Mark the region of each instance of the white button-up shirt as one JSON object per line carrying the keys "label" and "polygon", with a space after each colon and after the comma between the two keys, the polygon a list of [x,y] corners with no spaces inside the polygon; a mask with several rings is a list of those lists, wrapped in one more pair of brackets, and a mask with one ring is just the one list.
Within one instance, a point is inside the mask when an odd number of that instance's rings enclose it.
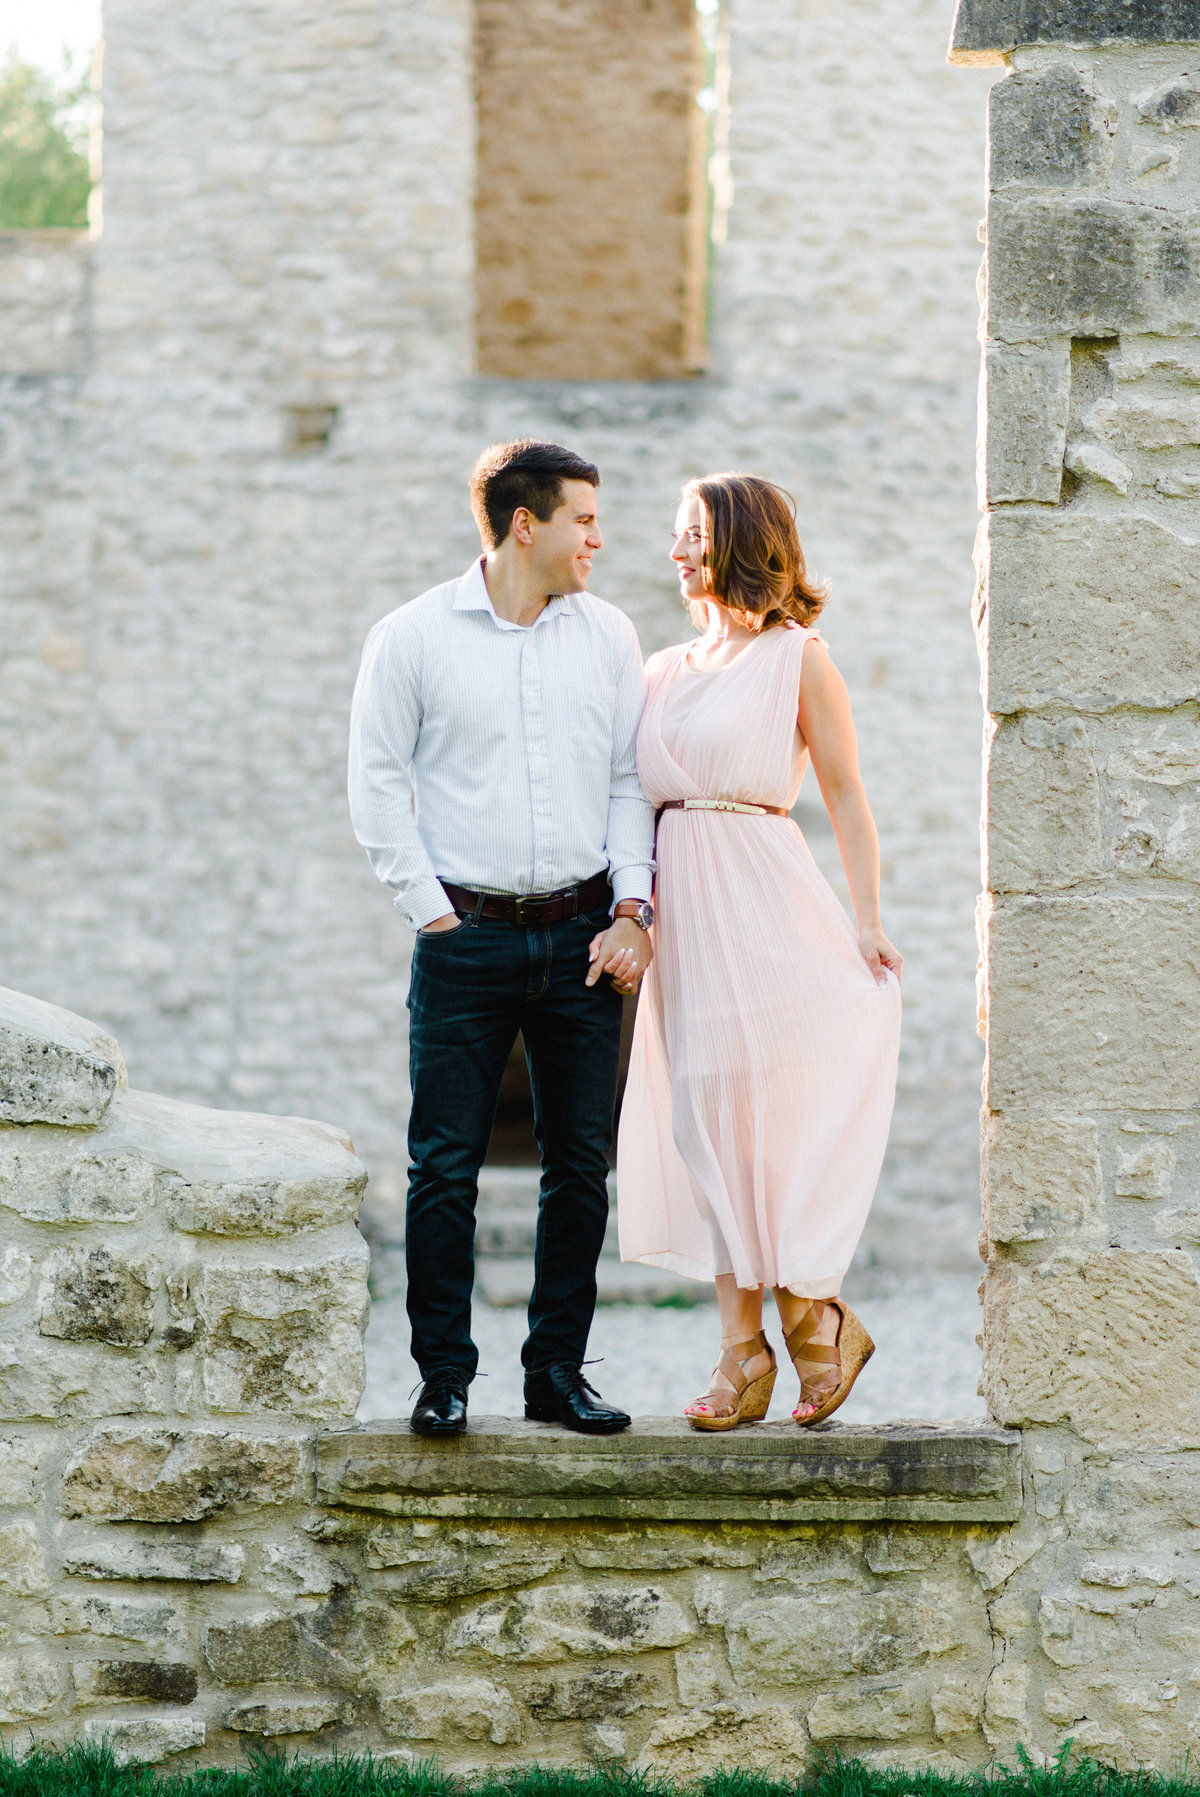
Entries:
{"label": "white button-up shirt", "polygon": [[379,878],[398,892],[394,902],[415,930],[452,910],[441,880],[476,890],[516,894],[553,892],[610,869],[615,901],[651,895],[654,818],[636,773],[636,734],[646,692],[636,630],[619,610],[587,593],[555,597],[529,628],[496,617],[479,560],[460,578],[435,588],[383,618],[368,635],[352,706],[348,792],[353,827]]}

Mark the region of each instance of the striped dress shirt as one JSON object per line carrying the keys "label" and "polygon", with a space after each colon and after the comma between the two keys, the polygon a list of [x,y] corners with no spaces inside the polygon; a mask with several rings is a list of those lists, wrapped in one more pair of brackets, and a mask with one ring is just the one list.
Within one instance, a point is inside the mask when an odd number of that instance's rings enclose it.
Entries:
{"label": "striped dress shirt", "polygon": [[587,593],[553,598],[530,628],[496,617],[478,560],[463,576],[433,589],[380,620],[367,637],[354,697],[350,731],[349,794],[352,825],[380,880],[397,890],[395,904],[415,930],[452,910],[441,881],[485,891],[520,894],[553,892],[610,868],[615,901],[651,896],[654,818],[636,773],[636,736],[646,685],[636,631],[621,611]]}

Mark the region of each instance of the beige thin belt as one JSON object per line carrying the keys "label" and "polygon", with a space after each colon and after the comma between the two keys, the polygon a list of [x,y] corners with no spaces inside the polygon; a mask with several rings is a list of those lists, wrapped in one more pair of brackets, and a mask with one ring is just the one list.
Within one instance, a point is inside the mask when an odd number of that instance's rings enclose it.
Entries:
{"label": "beige thin belt", "polygon": [[729,799],[689,798],[663,802],[658,808],[659,812],[671,809],[687,810],[707,810],[757,816],[768,815],[786,817],[790,814],[785,808],[766,804],[736,801]]}

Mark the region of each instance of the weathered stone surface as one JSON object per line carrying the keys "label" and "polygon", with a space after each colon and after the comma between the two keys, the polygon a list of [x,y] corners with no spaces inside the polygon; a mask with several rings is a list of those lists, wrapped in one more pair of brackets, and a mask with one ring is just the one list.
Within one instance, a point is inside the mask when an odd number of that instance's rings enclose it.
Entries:
{"label": "weathered stone surface", "polygon": [[993,337],[1014,342],[1048,336],[1103,337],[1130,331],[1171,331],[1186,327],[1200,297],[1200,214],[1173,212],[1104,198],[1064,198],[995,196],[989,211],[988,330]]}
{"label": "weathered stone surface", "polygon": [[122,1720],[91,1718],[85,1724],[85,1740],[92,1742],[106,1740],[118,1765],[155,1764],[205,1744],[206,1725],[199,1716],[182,1715],[169,1717],[139,1717]]}
{"label": "weathered stone surface", "polygon": [[917,1732],[928,1733],[928,1698],[923,1685],[876,1681],[854,1689],[822,1694],[808,1710],[806,1720],[809,1735],[814,1740],[898,1740]]}
{"label": "weathered stone surface", "polygon": [[66,1702],[71,1689],[70,1675],[62,1664],[35,1650],[22,1652],[0,1654],[0,1723],[11,1723],[50,1715]]}
{"label": "weathered stone surface", "polygon": [[239,1544],[211,1544],[181,1538],[176,1530],[155,1540],[100,1539],[67,1547],[62,1564],[67,1575],[92,1579],[122,1581],[157,1580],[196,1583],[238,1583],[245,1566],[245,1549]]}
{"label": "weathered stone surface", "polygon": [[367,1538],[364,1555],[368,1568],[395,1570],[397,1576],[388,1580],[388,1589],[411,1601],[438,1603],[491,1590],[501,1590],[531,1583],[562,1567],[567,1553],[546,1542],[514,1542],[483,1531],[451,1544],[414,1537],[411,1526],[376,1529]]}
{"label": "weathered stone surface", "polygon": [[682,1783],[751,1765],[764,1776],[791,1781],[804,1773],[812,1757],[803,1726],[791,1711],[781,1706],[756,1707],[728,1704],[667,1718],[655,1725],[635,1764],[637,1770],[654,1773]]}
{"label": "weathered stone surface", "polygon": [[1103,711],[1129,704],[1160,710],[1200,699],[1200,572],[1192,546],[1145,517],[1081,517],[1071,513],[1032,516],[1003,510],[989,519],[990,569],[988,579],[989,709],[997,713],[1062,706]]}
{"label": "weathered stone surface", "polygon": [[1200,26],[1196,19],[1193,0],[958,0],[951,45],[952,62],[997,61],[1017,46],[1062,43],[1089,45],[1113,41],[1123,43],[1194,43]]}
{"label": "weathered stone surface", "polygon": [[196,1286],[196,1309],[206,1331],[202,1350],[203,1386],[208,1405],[220,1411],[286,1410],[290,1414],[325,1417],[354,1415],[365,1379],[362,1339],[370,1306],[366,1284],[370,1251],[355,1238],[355,1246],[314,1263],[255,1268],[234,1264],[206,1264]]}
{"label": "weathered stone surface", "polygon": [[174,1643],[180,1635],[179,1613],[168,1603],[107,1597],[93,1594],[85,1597],[74,1596],[56,1599],[52,1607],[52,1627],[56,1634],[82,1634],[91,1637],[111,1638],[146,1644]]}
{"label": "weathered stone surface", "polygon": [[348,1715],[348,1706],[342,1701],[325,1698],[279,1699],[236,1706],[227,1713],[226,1726],[236,1731],[271,1738],[282,1736],[317,1733],[342,1723]]}
{"label": "weathered stone surface", "polygon": [[101,1429],[71,1460],[64,1479],[62,1503],[65,1515],[101,1516],[115,1521],[196,1522],[238,1504],[279,1504],[297,1495],[304,1462],[302,1444],[293,1439],[259,1437],[211,1430],[179,1431],[112,1428]]}
{"label": "weathered stone surface", "polygon": [[32,1256],[14,1244],[10,1244],[0,1255],[0,1306],[19,1302],[28,1292],[32,1277],[33,1261]]}
{"label": "weathered stone surface", "polygon": [[486,1604],[455,1621],[446,1643],[451,1654],[483,1653],[490,1658],[536,1664],[559,1661],[570,1654],[585,1656],[635,1652],[679,1646],[696,1632],[676,1600],[658,1587],[560,1586],[542,1587],[526,1596]]}
{"label": "weathered stone surface", "polygon": [[1091,482],[1110,489],[1121,496],[1127,495],[1134,478],[1133,470],[1129,464],[1103,445],[1083,440],[1073,440],[1068,446],[1064,460],[1066,469],[1082,481]]}
{"label": "weathered stone surface", "polygon": [[153,1415],[165,1409],[165,1397],[158,1368],[150,1358],[111,1354],[96,1346],[81,1344],[55,1348],[26,1338],[0,1341],[0,1417],[7,1420],[75,1418],[143,1413]]}
{"label": "weathered stone surface", "polygon": [[672,1519],[816,1520],[1009,1520],[1019,1512],[1014,1440],[982,1424],[845,1426],[801,1434],[790,1424],[759,1424],[739,1430],[735,1447],[724,1437],[693,1432],[678,1418],[640,1418],[618,1437],[584,1437],[544,1425],[487,1417],[473,1419],[466,1434],[435,1444],[386,1422],[322,1435],[317,1443],[319,1495],[329,1504],[418,1516],[529,1516],[532,1499],[541,1517],[585,1516]]}
{"label": "weathered stone surface", "polygon": [[984,1226],[991,1241],[998,1244],[1040,1241],[1063,1235],[1097,1236],[1103,1228],[1101,1168],[1096,1125],[1092,1119],[1067,1115],[1027,1117],[1017,1113],[985,1113],[983,1131]]}
{"label": "weathered stone surface", "polygon": [[50,1585],[37,1527],[32,1521],[23,1519],[0,1527],[0,1588],[15,1596],[39,1596],[48,1593]]}
{"label": "weathered stone surface", "polygon": [[38,1475],[40,1467],[56,1445],[52,1438],[39,1435],[0,1435],[0,1505],[23,1505],[33,1503],[38,1491]]}
{"label": "weathered stone surface", "polygon": [[940,1740],[972,1732],[978,1727],[982,1700],[982,1681],[977,1685],[961,1680],[947,1683],[936,1688],[931,1695],[935,1734]]}
{"label": "weathered stone surface", "polygon": [[1200,1061],[1195,1052],[1197,1019],[1200,1015],[1200,916],[1189,897],[1008,898],[991,904],[986,921],[989,960],[990,1030],[987,1087],[991,1108],[1051,1111],[1124,1105],[1180,1109],[1200,1104]]}
{"label": "weathered stone surface", "polygon": [[195,1699],[199,1688],[195,1669],[183,1663],[153,1660],[95,1659],[77,1662],[73,1668],[76,1691],[81,1698],[92,1700],[106,1699],[152,1703],[191,1704]]}
{"label": "weathered stone surface", "polygon": [[1136,105],[1142,120],[1168,130],[1200,126],[1200,83],[1195,76],[1185,75],[1171,78],[1140,98]]}
{"label": "weathered stone surface", "polygon": [[0,988],[0,1124],[48,1123],[61,1126],[92,1127],[101,1121],[118,1086],[126,1084],[125,1066],[115,1041],[97,1026],[72,1013],[6,988]]}
{"label": "weathered stone surface", "polygon": [[0,1131],[0,1204],[32,1221],[69,1224],[134,1222],[144,1215],[154,1198],[156,1169],[136,1154],[95,1152],[107,1133],[102,1125],[93,1135],[64,1144],[60,1133],[49,1128]]}
{"label": "weathered stone surface", "polygon": [[1114,1175],[1113,1188],[1115,1196],[1148,1200],[1162,1200],[1171,1195],[1176,1163],[1175,1153],[1169,1142],[1158,1140],[1133,1145],[1120,1155]]}
{"label": "weathered stone surface", "polygon": [[1071,388],[1070,343],[1065,339],[1056,344],[1011,346],[993,342],[985,345],[983,366],[985,423],[981,444],[984,463],[983,495],[989,505],[1032,501],[1057,505],[1061,491]]}
{"label": "weathered stone surface", "polygon": [[466,1741],[508,1745],[519,1741],[522,1731],[520,1715],[510,1694],[483,1677],[450,1681],[380,1696],[379,1711],[382,1730],[393,1738],[432,1742]]}
{"label": "weathered stone surface", "polygon": [[86,333],[83,322],[91,262],[91,245],[87,229],[70,230],[59,227],[41,230],[26,227],[0,232],[0,307],[4,322],[0,352],[0,373],[27,376],[59,375],[77,369],[85,355]]}
{"label": "weathered stone surface", "polygon": [[1016,183],[1059,188],[1088,185],[1111,164],[1117,112],[1111,102],[1099,100],[1072,64],[1060,63],[1034,73],[1020,73],[998,83],[991,91],[989,114],[989,180],[994,190]]}
{"label": "weathered stone surface", "polygon": [[1021,892],[1062,889],[1101,877],[1102,858],[1099,778],[1084,726],[1076,716],[1048,720],[1027,714],[1017,719],[1001,719],[992,734],[987,753],[987,881],[993,892]]}
{"label": "weathered stone surface", "polygon": [[835,1676],[880,1675],[939,1656],[968,1643],[979,1647],[987,1634],[986,1623],[970,1590],[938,1586],[937,1597],[916,1598],[911,1588],[888,1587],[880,1592],[842,1583],[817,1588],[757,1596],[735,1607],[724,1624],[729,1658],[736,1676],[751,1690],[766,1685],[820,1685]]}
{"label": "weathered stone surface", "polygon": [[1183,1253],[1112,1251],[1056,1259],[1032,1269],[989,1278],[985,1286],[985,1326],[991,1339],[983,1379],[991,1413],[1010,1423],[1066,1423],[1089,1441],[1113,1445],[1194,1446],[1200,1443],[1200,1286]]}
{"label": "weathered stone surface", "polygon": [[291,1683],[344,1686],[355,1683],[355,1668],[315,1631],[315,1613],[286,1614],[275,1611],[265,1611],[224,1624],[211,1624],[204,1632],[203,1656],[214,1677],[222,1684],[237,1686],[261,1683]]}
{"label": "weathered stone surface", "polygon": [[640,1709],[653,1689],[652,1682],[642,1673],[619,1668],[606,1668],[530,1685],[524,1693],[526,1706],[535,1718],[544,1722],[572,1720],[596,1720],[615,1716],[624,1717]]}
{"label": "weathered stone surface", "polygon": [[118,1346],[144,1345],[153,1333],[155,1293],[161,1284],[161,1272],[154,1261],[145,1257],[134,1260],[100,1247],[81,1247],[55,1252],[46,1263],[38,1294],[38,1328],[41,1335],[75,1341],[99,1341]]}

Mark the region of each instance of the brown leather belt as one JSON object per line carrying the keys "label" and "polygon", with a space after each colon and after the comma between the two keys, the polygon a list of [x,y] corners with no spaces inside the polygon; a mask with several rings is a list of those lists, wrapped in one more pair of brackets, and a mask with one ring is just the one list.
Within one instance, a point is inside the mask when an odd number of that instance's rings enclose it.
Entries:
{"label": "brown leather belt", "polygon": [[510,922],[526,927],[537,926],[573,918],[600,907],[611,899],[611,883],[606,869],[586,881],[551,894],[525,896],[481,893],[462,888],[443,880],[441,884],[458,915],[474,917],[478,916]]}
{"label": "brown leather belt", "polygon": [[742,815],[769,815],[786,817],[790,814],[785,808],[754,802],[744,802],[725,799],[690,798],[663,802],[658,808],[659,812],[667,810],[700,810],[726,812]]}

